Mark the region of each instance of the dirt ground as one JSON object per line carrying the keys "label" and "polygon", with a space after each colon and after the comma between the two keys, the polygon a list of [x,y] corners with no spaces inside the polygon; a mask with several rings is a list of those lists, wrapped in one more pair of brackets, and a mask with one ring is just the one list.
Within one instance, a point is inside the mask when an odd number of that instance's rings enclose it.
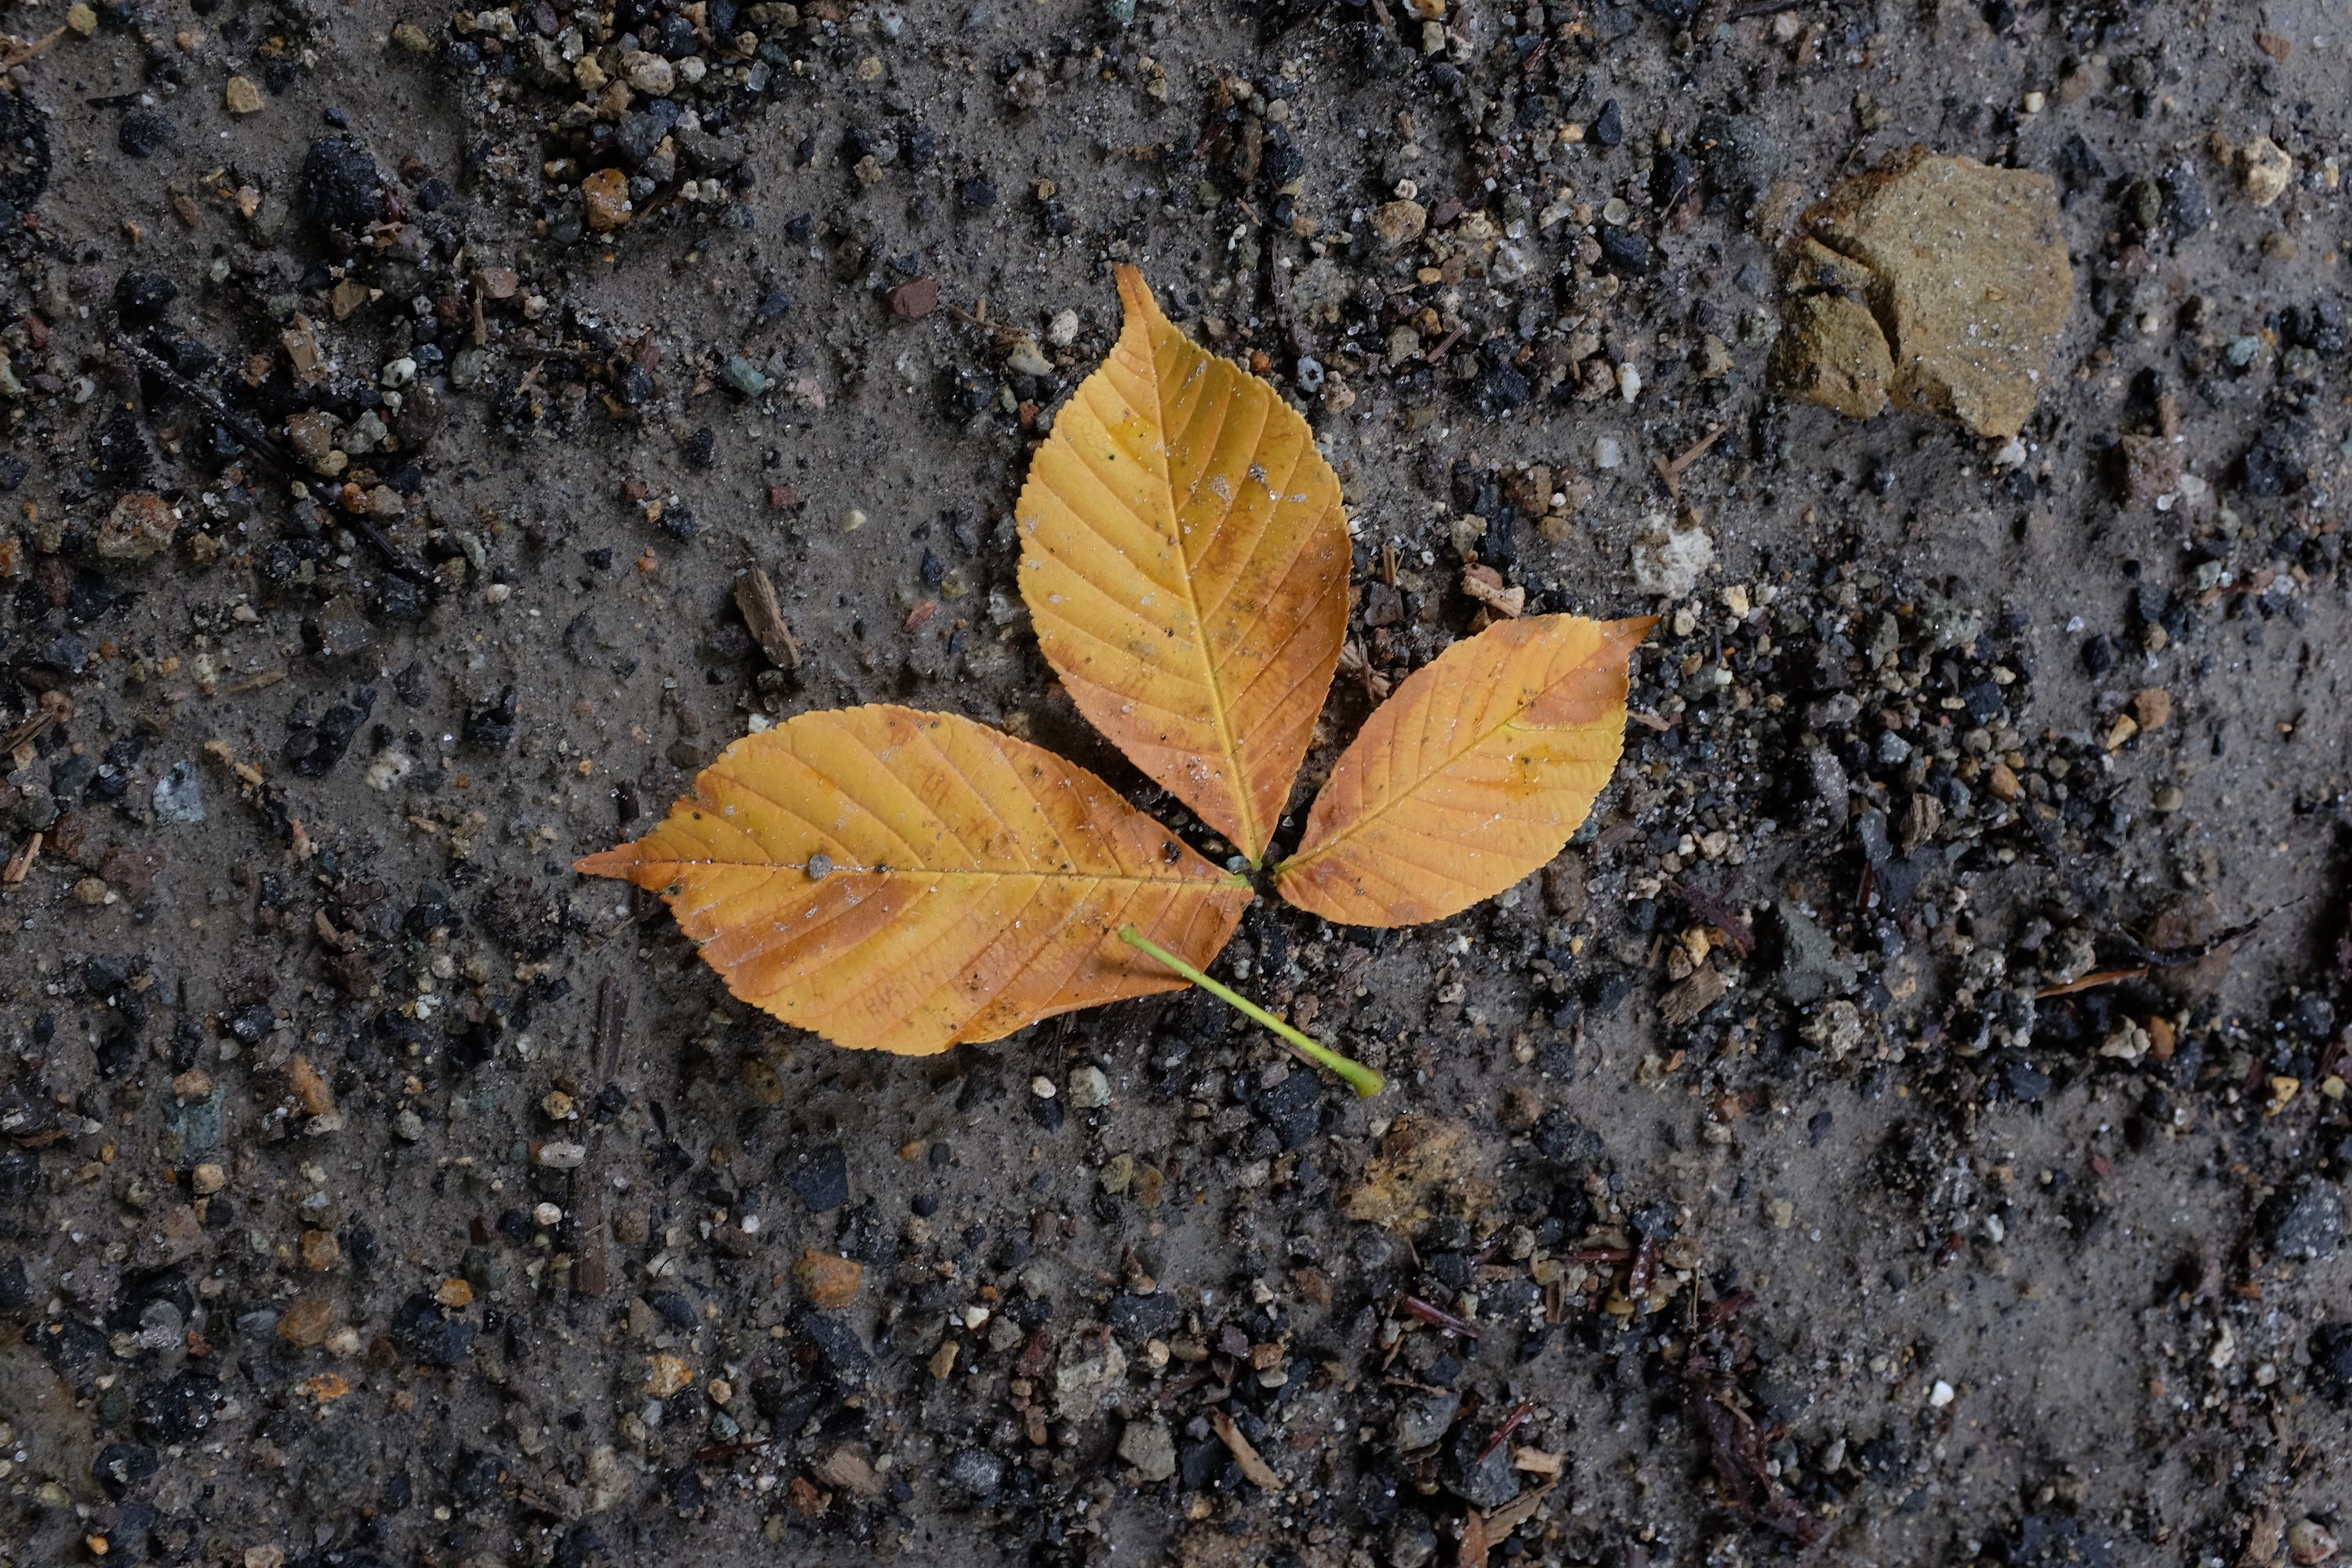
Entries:
{"label": "dirt ground", "polygon": [[[2344,1243],[2352,601],[2340,528],[2352,451],[2342,163],[2352,152],[2352,16],[2329,3],[1371,0],[935,0],[404,10],[382,1],[60,5],[11,5],[0,178],[5,593],[0,593],[0,1564],[982,1563],[2249,1564],[2328,1560],[2352,1476],[2352,1247]],[[1175,320],[1273,379],[1324,437],[1358,531],[1356,646],[1307,772],[1316,781],[1387,682],[1470,631],[1465,548],[1547,610],[1665,616],[1638,663],[1625,763],[1582,834],[1540,878],[1442,925],[1379,934],[1255,904],[1218,973],[1388,1073],[1386,1095],[1358,1103],[1197,994],[1119,1005],[923,1060],[842,1052],[734,1004],[653,900],[570,866],[645,826],[748,723],[866,700],[950,710],[1055,745],[1203,842],[1056,691],[1020,611],[1009,510],[1035,439],[1116,332],[1112,261],[1140,264]],[[1775,390],[1781,242],[1803,204],[1913,143],[2051,176],[2074,268],[2068,322],[2016,442],[1906,410],[1861,423]],[[752,642],[732,596],[749,563],[772,574],[801,656],[790,670]],[[1655,541],[1678,514],[1712,545],[1678,582]],[[2162,484],[2134,482],[2126,438],[2178,434]]]}

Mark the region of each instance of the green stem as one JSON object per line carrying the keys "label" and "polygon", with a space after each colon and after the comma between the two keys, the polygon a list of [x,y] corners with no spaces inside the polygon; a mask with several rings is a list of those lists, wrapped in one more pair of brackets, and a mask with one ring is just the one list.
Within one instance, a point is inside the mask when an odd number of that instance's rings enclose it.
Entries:
{"label": "green stem", "polygon": [[1301,1056],[1343,1079],[1360,1098],[1370,1099],[1381,1093],[1385,1086],[1381,1074],[1327,1047],[1139,934],[1132,923],[1122,927],[1118,934],[1124,942],[1275,1033]]}

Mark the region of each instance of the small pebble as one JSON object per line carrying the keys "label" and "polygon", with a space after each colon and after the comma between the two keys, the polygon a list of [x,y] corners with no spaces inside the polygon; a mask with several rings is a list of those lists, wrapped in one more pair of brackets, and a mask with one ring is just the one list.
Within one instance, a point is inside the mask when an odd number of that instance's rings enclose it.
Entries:
{"label": "small pebble", "polygon": [[1069,1102],[1074,1109],[1082,1110],[1098,1109],[1109,1103],[1110,1090],[1107,1077],[1099,1068],[1090,1065],[1080,1068],[1071,1075],[1069,1085]]}

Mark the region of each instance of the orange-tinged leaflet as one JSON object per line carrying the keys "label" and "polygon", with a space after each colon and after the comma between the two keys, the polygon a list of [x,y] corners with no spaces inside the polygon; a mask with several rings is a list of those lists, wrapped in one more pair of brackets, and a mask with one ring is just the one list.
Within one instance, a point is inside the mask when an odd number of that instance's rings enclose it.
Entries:
{"label": "orange-tinged leaflet", "polygon": [[1082,712],[1137,764],[1256,863],[1278,821],[1328,691],[1345,636],[1349,545],[1339,484],[1305,421],[1262,379],[1200,348],[1168,321],[1136,268],[1118,268],[1125,326],[1106,362],[1076,389],[1037,452],[1015,510],[1024,550],[1019,579],[1043,651]]}
{"label": "orange-tinged leaflet", "polygon": [[1372,716],[1342,754],[1313,806],[1300,849],[1276,870],[1276,890],[1289,902],[1337,922],[1397,927],[1444,918],[1508,888],[1554,858],[1586,816],[1622,754],[1632,652],[1655,623],[1651,616],[1605,623],[1559,614],[1499,622],[1411,675]]}
{"label": "orange-tinged leaflet", "polygon": [[651,834],[579,862],[576,869],[657,890],[736,996],[841,1046],[919,1055],[999,1037],[1034,1020],[1084,1006],[1183,986],[1183,981],[1118,940],[1124,923],[1200,967],[1215,958],[1253,896],[1247,885],[1201,857],[1085,770],[1041,749],[961,717],[880,705],[805,713],[730,746]]}

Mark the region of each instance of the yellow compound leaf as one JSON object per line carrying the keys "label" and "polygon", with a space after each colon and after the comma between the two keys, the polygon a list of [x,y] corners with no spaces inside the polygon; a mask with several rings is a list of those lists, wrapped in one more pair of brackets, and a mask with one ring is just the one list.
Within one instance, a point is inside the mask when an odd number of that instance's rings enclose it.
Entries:
{"label": "yellow compound leaf", "polygon": [[1340,758],[1313,805],[1299,852],[1276,869],[1276,890],[1292,904],[1337,922],[1390,927],[1443,919],[1508,888],[1554,858],[1581,824],[1622,754],[1632,652],[1655,623],[1652,616],[1603,623],[1560,614],[1497,623],[1415,672],[1376,710]]}
{"label": "yellow compound leaf", "polygon": [[1024,549],[1019,579],[1043,651],[1082,712],[1137,764],[1257,863],[1281,814],[1330,682],[1344,639],[1349,545],[1339,485],[1305,421],[1263,380],[1199,347],[1167,321],[1138,271],[1118,268],[1125,325],[1108,359],[1076,388],[1034,460],[1015,512]]}
{"label": "yellow compound leaf", "polygon": [[576,869],[661,891],[682,928],[738,997],[841,1046],[919,1055],[1002,1037],[1036,1019],[1112,1000],[1181,988],[1184,982],[1119,939],[1124,923],[1197,966],[1206,966],[1227,942],[1253,892],[1083,770],[1048,752],[961,717],[879,705],[804,714],[731,745],[646,837],[579,861]]}

